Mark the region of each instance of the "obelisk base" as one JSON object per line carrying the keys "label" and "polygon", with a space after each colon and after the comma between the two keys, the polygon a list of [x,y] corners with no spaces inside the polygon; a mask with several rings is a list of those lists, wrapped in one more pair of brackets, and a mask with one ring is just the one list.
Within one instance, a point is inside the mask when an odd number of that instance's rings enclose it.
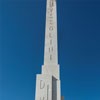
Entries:
{"label": "obelisk base", "polygon": [[60,89],[60,80],[58,80],[52,76],[47,74],[37,74],[36,83],[36,94],[35,98],[36,96],[35,100],[61,100]]}

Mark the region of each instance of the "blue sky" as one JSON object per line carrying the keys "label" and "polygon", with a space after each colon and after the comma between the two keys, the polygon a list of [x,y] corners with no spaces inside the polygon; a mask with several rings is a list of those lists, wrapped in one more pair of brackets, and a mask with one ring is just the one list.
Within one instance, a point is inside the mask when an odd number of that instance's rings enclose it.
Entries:
{"label": "blue sky", "polygon": [[[35,100],[35,90],[36,74],[41,72],[41,65],[43,64],[44,42],[45,24],[46,0],[2,0],[0,3],[0,100]],[[57,0],[58,20],[58,28],[59,58],[59,62],[61,70],[61,76],[62,94],[65,98],[65,100],[100,100],[100,1],[98,0]]]}

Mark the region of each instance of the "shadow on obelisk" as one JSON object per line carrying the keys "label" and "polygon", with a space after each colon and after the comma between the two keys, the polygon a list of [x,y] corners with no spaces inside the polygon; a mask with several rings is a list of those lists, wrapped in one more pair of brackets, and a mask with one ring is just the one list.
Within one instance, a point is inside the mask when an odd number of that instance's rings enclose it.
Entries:
{"label": "shadow on obelisk", "polygon": [[[57,100],[57,79],[56,78],[52,76],[52,83],[53,81],[52,86],[53,84],[52,89],[52,100]],[[61,96],[61,100],[64,100],[64,96]]]}

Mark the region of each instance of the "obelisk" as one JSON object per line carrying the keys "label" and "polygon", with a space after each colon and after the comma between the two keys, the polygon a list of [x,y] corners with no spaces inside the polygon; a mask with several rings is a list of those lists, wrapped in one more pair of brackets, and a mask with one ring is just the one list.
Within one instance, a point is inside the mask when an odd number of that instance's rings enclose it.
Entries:
{"label": "obelisk", "polygon": [[57,41],[57,17],[56,4],[56,0],[47,0],[46,15],[46,23],[45,34],[45,38],[44,55],[44,65],[42,67],[42,72],[41,74],[37,74],[36,81],[36,89],[35,100],[61,100],[61,93],[60,80],[60,76],[58,60],[58,51],[57,44],[58,46]]}

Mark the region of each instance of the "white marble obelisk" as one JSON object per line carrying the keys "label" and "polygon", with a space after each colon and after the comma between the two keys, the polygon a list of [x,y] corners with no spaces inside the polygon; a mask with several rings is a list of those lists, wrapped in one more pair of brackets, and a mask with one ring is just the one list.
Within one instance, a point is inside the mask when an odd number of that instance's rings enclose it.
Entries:
{"label": "white marble obelisk", "polygon": [[35,100],[61,100],[61,96],[60,79],[60,75],[58,61],[58,56],[57,39],[57,17],[56,4],[56,0],[47,0],[47,4],[46,17],[46,25],[45,36],[44,57],[44,65],[42,67],[42,72],[41,74],[37,74],[36,81],[36,91]]}

